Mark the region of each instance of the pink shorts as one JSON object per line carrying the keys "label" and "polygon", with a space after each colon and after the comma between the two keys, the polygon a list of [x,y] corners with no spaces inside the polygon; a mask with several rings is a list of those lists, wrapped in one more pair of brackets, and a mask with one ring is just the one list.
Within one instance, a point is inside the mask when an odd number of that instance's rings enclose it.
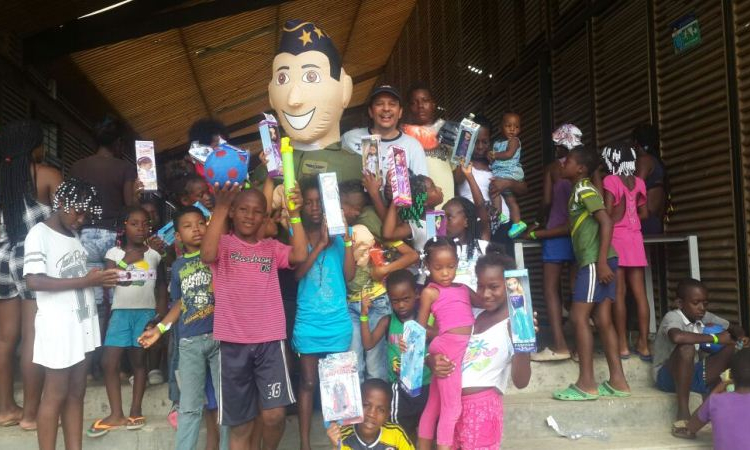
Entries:
{"label": "pink shorts", "polygon": [[478,393],[462,396],[462,413],[456,427],[454,447],[464,450],[497,450],[500,446],[503,427],[503,406],[502,395],[495,389],[488,389]]}

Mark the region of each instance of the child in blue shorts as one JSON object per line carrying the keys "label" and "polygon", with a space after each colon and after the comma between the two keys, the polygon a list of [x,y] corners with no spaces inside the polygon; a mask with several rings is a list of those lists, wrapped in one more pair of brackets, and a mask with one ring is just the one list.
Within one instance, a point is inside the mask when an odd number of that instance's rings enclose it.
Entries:
{"label": "child in blue shorts", "polygon": [[[747,346],[748,340],[743,329],[706,310],[708,293],[706,287],[698,280],[688,278],[680,281],[677,288],[677,302],[678,308],[667,313],[660,324],[654,344],[653,376],[658,389],[668,392],[676,392],[678,401],[677,420],[672,426],[679,434],[687,425],[687,421],[690,417],[689,404],[689,396],[690,390],[706,396],[720,380],[720,374],[728,368],[738,340]],[[702,351],[701,344],[715,344],[721,344],[724,347],[712,349],[713,353]],[[710,334],[703,329],[714,324],[725,331]]]}
{"label": "child in blue shorts", "polygon": [[[594,151],[579,147],[571,150],[562,168],[562,176],[572,182],[573,188],[568,204],[569,220],[574,251],[579,268],[576,278],[570,316],[576,331],[576,345],[579,356],[579,376],[577,381],[566,388],[553,392],[553,398],[567,401],[596,400],[599,396],[614,397],[630,397],[630,389],[626,380],[618,354],[617,337],[612,320],[612,304],[615,297],[615,272],[617,268],[617,256],[611,247],[613,223],[606,211],[602,196],[589,179],[600,163],[599,155]],[[593,315],[608,363],[610,379],[598,385],[594,379],[593,362],[593,337],[588,321]]]}
{"label": "child in blue shorts", "polygon": [[564,265],[569,264],[571,286],[575,278],[575,260],[568,222],[569,220],[567,206],[572,187],[571,182],[561,176],[563,165],[570,150],[581,145],[582,132],[574,124],[564,124],[556,129],[552,135],[557,158],[545,167],[544,176],[544,201],[538,224],[544,224],[544,229],[536,229],[528,233],[528,238],[534,240],[541,239],[542,247],[544,297],[552,339],[551,345],[538,352],[531,355],[531,361],[548,361],[570,359],[570,352],[564,337],[562,322],[562,303],[560,293],[560,280]]}
{"label": "child in blue shorts", "polygon": [[[141,406],[146,384],[145,351],[138,342],[138,338],[147,326],[154,321],[157,309],[162,316],[166,312],[167,294],[160,254],[145,243],[150,229],[150,217],[144,209],[138,206],[128,208],[123,226],[118,235],[117,246],[109,250],[105,256],[107,269],[119,268],[123,270],[121,279],[115,288],[113,298],[112,311],[104,344],[102,363],[105,384],[110,404],[111,415],[94,422],[87,431],[88,437],[99,437],[111,430],[125,426],[129,430],[136,430],[145,426],[145,419],[142,415]],[[126,349],[134,374],[132,401],[129,416],[123,414],[119,373],[120,360]]]}

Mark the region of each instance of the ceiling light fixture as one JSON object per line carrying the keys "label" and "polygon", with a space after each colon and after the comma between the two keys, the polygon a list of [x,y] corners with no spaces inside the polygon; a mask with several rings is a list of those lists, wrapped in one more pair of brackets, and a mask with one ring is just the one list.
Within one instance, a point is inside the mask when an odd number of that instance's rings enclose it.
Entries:
{"label": "ceiling light fixture", "polygon": [[117,3],[101,9],[81,16],[77,18],[78,20],[96,15],[116,8],[128,3],[132,2],[134,0],[124,0],[122,1]]}

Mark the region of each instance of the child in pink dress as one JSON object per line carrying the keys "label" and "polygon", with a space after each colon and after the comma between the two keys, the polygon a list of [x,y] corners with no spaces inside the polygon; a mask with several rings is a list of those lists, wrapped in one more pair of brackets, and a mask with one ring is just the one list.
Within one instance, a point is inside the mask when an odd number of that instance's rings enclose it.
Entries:
{"label": "child in pink dress", "polygon": [[622,359],[628,358],[630,354],[626,333],[627,308],[625,302],[626,282],[635,300],[637,309],[639,336],[634,352],[644,361],[650,362],[652,358],[648,345],[649,310],[645,288],[644,268],[648,265],[646,258],[641,229],[640,220],[648,216],[646,204],[646,188],[643,180],[635,176],[636,151],[628,144],[620,143],[603,148],[602,155],[609,174],[603,180],[605,205],[608,213],[615,223],[612,238],[612,245],[619,256],[619,267],[617,273],[616,301],[614,311],[615,326],[617,331],[620,355]]}

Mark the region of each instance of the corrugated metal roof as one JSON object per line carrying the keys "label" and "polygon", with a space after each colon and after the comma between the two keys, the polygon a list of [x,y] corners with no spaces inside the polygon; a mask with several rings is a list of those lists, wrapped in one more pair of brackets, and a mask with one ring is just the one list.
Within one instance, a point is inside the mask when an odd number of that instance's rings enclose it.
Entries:
{"label": "corrugated metal roof", "polygon": [[183,144],[187,138],[187,130],[195,120],[211,115],[227,124],[242,122],[268,109],[267,91],[272,62],[279,38],[280,26],[287,20],[297,18],[314,22],[329,34],[342,55],[344,68],[356,81],[350,107],[362,104],[379,76],[415,4],[415,0],[344,0],[334,4],[321,0],[300,0],[168,31],[76,53],[70,57],[92,83],[142,137],[156,141],[157,149],[164,150]]}

